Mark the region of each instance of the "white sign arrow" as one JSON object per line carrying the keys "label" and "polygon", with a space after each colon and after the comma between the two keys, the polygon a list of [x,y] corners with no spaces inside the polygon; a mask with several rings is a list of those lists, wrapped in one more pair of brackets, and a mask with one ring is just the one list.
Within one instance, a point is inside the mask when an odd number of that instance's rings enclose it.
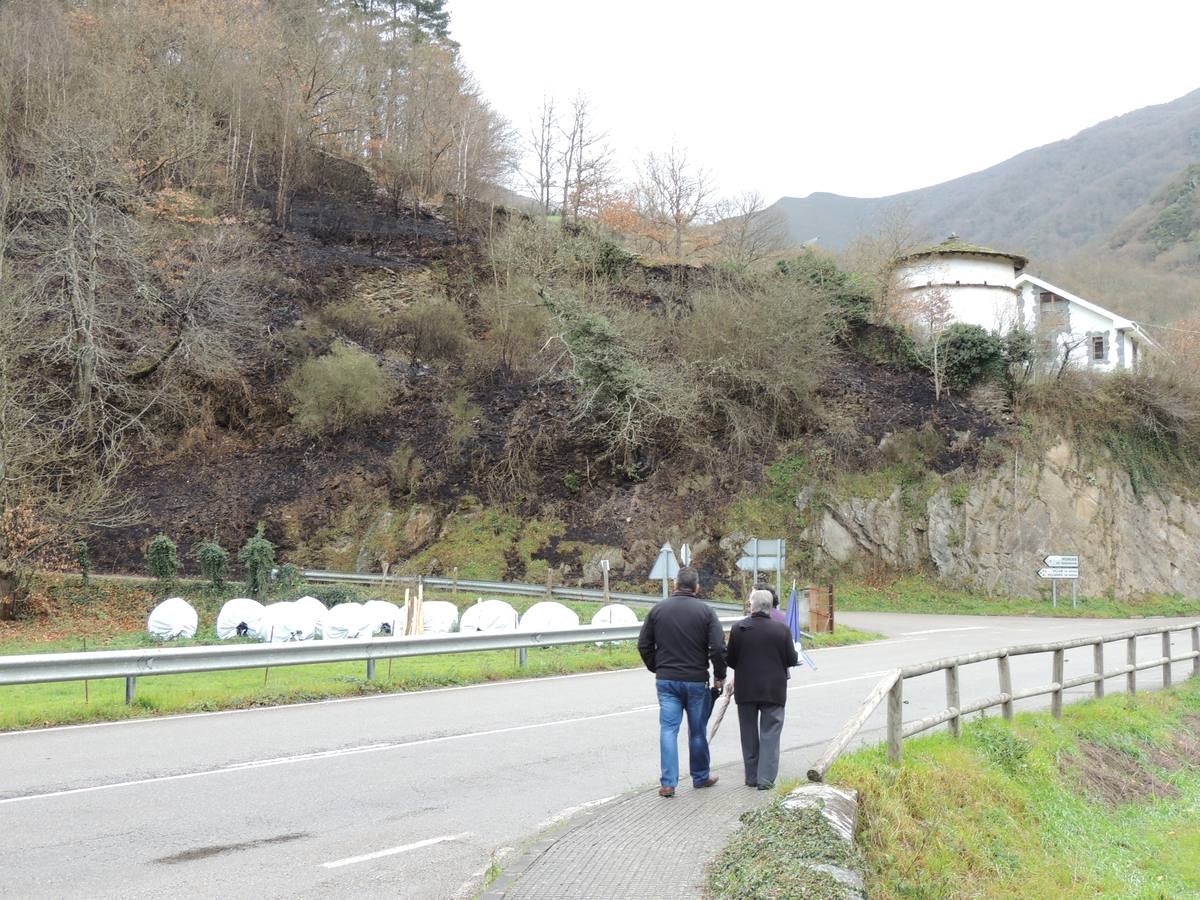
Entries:
{"label": "white sign arrow", "polygon": [[1039,569],[1038,576],[1044,579],[1079,579],[1079,569],[1072,567],[1044,567]]}
{"label": "white sign arrow", "polygon": [[1066,567],[1067,568],[1079,568],[1079,557],[1076,555],[1050,555],[1043,558],[1045,565],[1052,568]]}
{"label": "white sign arrow", "polygon": [[685,566],[689,566],[692,558],[692,552],[689,544],[685,543],[681,545],[679,556],[680,562]]}

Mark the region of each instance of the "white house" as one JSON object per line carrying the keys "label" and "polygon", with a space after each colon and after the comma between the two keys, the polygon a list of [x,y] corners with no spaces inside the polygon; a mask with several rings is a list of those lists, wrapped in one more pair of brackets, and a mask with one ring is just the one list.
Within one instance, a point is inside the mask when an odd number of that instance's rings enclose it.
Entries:
{"label": "white house", "polygon": [[945,306],[951,321],[969,323],[1003,334],[1021,326],[1056,348],[1055,357],[1074,366],[1086,366],[1107,371],[1133,368],[1145,350],[1155,345],[1135,322],[1024,271],[1028,260],[1021,256],[967,243],[952,234],[945,242],[902,256],[895,274],[897,287],[915,301],[931,298]]}

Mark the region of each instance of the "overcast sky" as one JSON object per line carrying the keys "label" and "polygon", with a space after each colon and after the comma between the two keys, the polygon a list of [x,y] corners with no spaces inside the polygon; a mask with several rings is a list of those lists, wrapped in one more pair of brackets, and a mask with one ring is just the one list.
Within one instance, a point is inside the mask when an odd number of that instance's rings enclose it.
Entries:
{"label": "overcast sky", "polygon": [[452,35],[490,102],[526,136],[545,93],[565,104],[579,91],[586,93],[612,145],[625,164],[676,142],[714,175],[723,193],[757,189],[768,200],[820,191],[876,197],[933,184],[993,165],[1026,149],[1065,138],[1099,121],[1200,88],[1200,68],[1195,63],[1200,4],[1190,0],[1103,3],[1056,0],[994,4],[908,0],[841,2],[708,2],[704,0],[450,0]]}

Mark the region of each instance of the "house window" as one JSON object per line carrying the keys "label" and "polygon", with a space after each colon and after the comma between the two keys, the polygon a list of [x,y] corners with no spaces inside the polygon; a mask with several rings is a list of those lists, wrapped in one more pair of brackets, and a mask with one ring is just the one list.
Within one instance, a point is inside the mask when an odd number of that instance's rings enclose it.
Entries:
{"label": "house window", "polygon": [[1092,359],[1095,361],[1103,361],[1106,359],[1105,346],[1105,340],[1103,336],[1098,335],[1092,337]]}
{"label": "house window", "polygon": [[1069,323],[1068,317],[1069,311],[1068,301],[1049,292],[1041,292],[1039,296],[1039,324],[1045,329],[1053,331],[1067,330]]}

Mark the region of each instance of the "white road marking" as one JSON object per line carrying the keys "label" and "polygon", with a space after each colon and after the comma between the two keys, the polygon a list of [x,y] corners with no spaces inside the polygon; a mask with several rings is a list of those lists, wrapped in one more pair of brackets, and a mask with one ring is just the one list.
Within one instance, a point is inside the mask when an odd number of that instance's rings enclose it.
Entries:
{"label": "white road marking", "polygon": [[989,630],[989,626],[962,626],[956,627],[933,629],[901,633],[905,636],[909,636],[924,635],[964,631],[985,630]]}
{"label": "white road marking", "polygon": [[608,803],[617,798],[618,795],[612,795],[601,799],[589,801],[563,809],[550,818],[533,826],[529,833],[536,834],[566,819],[579,812]]}
{"label": "white road marking", "polygon": [[789,692],[794,690],[809,689],[873,678],[879,678],[891,670],[879,670],[855,676],[832,680],[796,685],[788,688]]}
{"label": "white road marking", "polygon": [[832,647],[816,648],[807,651],[811,654],[818,653],[826,653],[834,651],[849,650],[880,647],[879,646],[905,643],[920,642],[922,639],[918,637],[901,638],[867,642],[856,644],[841,645]]}
{"label": "white road marking", "polygon": [[446,835],[427,839],[358,856],[322,863],[323,868],[336,868],[399,854],[449,841],[460,840],[471,836],[470,831],[456,834]]}

